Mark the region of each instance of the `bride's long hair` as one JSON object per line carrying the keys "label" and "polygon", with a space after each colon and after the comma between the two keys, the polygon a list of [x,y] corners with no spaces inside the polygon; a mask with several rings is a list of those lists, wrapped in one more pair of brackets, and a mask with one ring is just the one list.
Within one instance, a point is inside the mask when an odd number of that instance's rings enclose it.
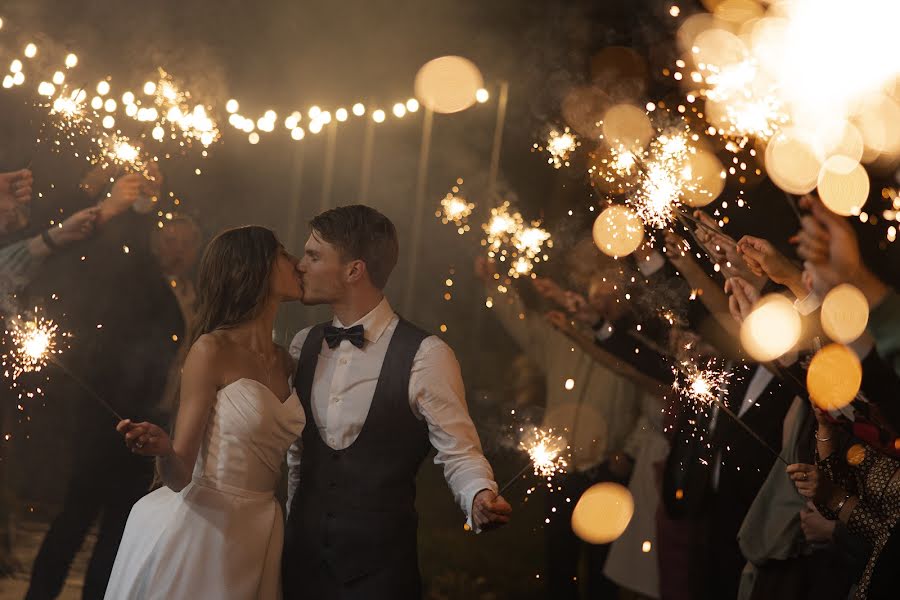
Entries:
{"label": "bride's long hair", "polygon": [[192,344],[201,336],[217,329],[232,327],[251,320],[259,314],[268,298],[271,274],[280,244],[272,230],[259,226],[245,226],[224,231],[211,240],[205,249],[199,265],[197,279],[197,304],[191,340]]}
{"label": "bride's long hair", "polygon": [[[223,231],[211,240],[204,250],[198,269],[196,286],[197,294],[190,346],[202,335],[218,329],[232,327],[251,320],[260,313],[268,297],[271,273],[280,245],[274,233],[269,229],[259,226],[245,226]],[[174,401],[170,409],[173,416],[177,413],[180,402],[180,384],[181,376],[179,370]],[[157,460],[154,479],[150,486],[151,490],[164,484]],[[168,428],[170,435],[174,437],[175,423],[174,417]]]}

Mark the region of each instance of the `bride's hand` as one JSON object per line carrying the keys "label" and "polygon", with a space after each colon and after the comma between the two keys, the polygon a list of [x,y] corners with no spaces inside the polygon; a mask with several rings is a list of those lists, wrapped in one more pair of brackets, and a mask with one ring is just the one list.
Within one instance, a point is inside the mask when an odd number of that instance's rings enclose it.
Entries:
{"label": "bride's hand", "polygon": [[123,434],[126,446],[134,453],[143,456],[166,456],[172,454],[173,450],[171,440],[167,432],[160,427],[148,422],[133,423],[129,418],[119,422],[116,428],[119,433]]}

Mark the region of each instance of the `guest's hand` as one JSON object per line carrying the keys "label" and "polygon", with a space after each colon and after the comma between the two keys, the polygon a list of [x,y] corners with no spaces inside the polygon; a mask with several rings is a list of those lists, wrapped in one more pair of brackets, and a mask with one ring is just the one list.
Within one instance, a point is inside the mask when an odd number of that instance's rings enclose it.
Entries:
{"label": "guest's hand", "polygon": [[512,508],[506,500],[491,490],[486,489],[479,492],[475,497],[473,502],[472,517],[473,522],[478,529],[485,530],[493,529],[509,523]]}
{"label": "guest's hand", "polygon": [[705,227],[697,227],[694,232],[697,241],[702,244],[707,253],[719,266],[723,275],[727,278],[734,277],[740,277],[759,290],[765,285],[767,278],[764,272],[758,275],[752,272],[743,259],[738,250],[737,242],[719,229],[718,223],[711,217],[702,211],[698,210],[693,213],[696,218],[707,226]]}
{"label": "guest's hand", "polygon": [[489,283],[495,279],[495,275],[497,272],[495,262],[483,256],[479,256],[475,259],[474,266],[474,270],[476,277],[484,283]]}
{"label": "guest's hand", "polygon": [[565,292],[563,307],[577,320],[586,325],[592,326],[600,320],[602,315],[584,296],[576,292],[570,291]]}
{"label": "guest's hand", "polygon": [[680,236],[670,231],[666,231],[664,235],[664,244],[666,255],[670,262],[679,268],[686,260],[691,260],[689,244]]}
{"label": "guest's hand", "polygon": [[114,177],[116,173],[115,169],[109,166],[105,167],[98,165],[90,170],[83,176],[79,186],[84,193],[91,199],[96,199],[111,181]]}
{"label": "guest's hand", "polygon": [[119,422],[116,428],[118,432],[124,436],[126,446],[134,453],[144,456],[168,456],[174,452],[171,440],[167,432],[158,426],[148,422],[133,423],[129,418]]}
{"label": "guest's hand", "polygon": [[804,534],[806,541],[812,543],[827,543],[832,541],[837,522],[832,520],[827,519],[821,515],[812,502],[808,501],[805,508],[800,511],[801,528]]}
{"label": "guest's hand", "polygon": [[143,176],[139,174],[126,174],[119,178],[113,185],[108,197],[102,199],[99,205],[101,210],[100,215],[100,221],[105,222],[114,217],[120,214],[131,207],[141,194],[142,188],[146,182]]}
{"label": "guest's hand", "polygon": [[7,202],[11,202],[17,204],[28,204],[32,199],[33,177],[31,170],[27,169],[22,169],[12,172],[0,173],[0,203]]}
{"label": "guest's hand", "polygon": [[61,226],[52,228],[48,232],[50,236],[57,245],[63,246],[76,241],[81,241],[89,237],[93,233],[96,220],[100,209],[96,207],[91,207],[77,212],[62,222]]}
{"label": "guest's hand", "polygon": [[561,311],[556,310],[552,310],[545,313],[544,317],[547,322],[555,328],[562,331],[570,329],[571,325],[570,319],[566,314]]}
{"label": "guest's hand", "polygon": [[752,236],[745,236],[737,243],[737,250],[750,270],[758,277],[766,276],[774,282],[788,287],[796,297],[802,299],[810,291],[802,284],[802,271],[792,263],[767,240]]}
{"label": "guest's hand", "polygon": [[877,305],[889,289],[871,273],[862,261],[856,234],[849,222],[844,218],[830,211],[815,196],[805,196],[800,201],[800,206],[811,211],[811,215],[805,215],[801,221],[802,229],[790,240],[798,246],[797,253],[804,261],[804,276],[806,283],[812,287],[819,296],[823,297],[834,287],[843,283],[851,283],[861,290],[865,295],[871,306]]}
{"label": "guest's hand", "polygon": [[626,453],[618,452],[612,455],[609,460],[609,470],[615,477],[621,481],[626,481],[630,478],[634,465],[634,461]]}
{"label": "guest's hand", "polygon": [[726,280],[724,288],[725,293],[729,295],[729,310],[734,319],[740,324],[749,316],[759,299],[759,293],[750,283],[739,277],[733,277]]}
{"label": "guest's hand", "polygon": [[820,490],[820,475],[817,467],[813,465],[799,463],[790,465],[785,469],[790,478],[794,483],[800,495],[811,500],[815,499]]}
{"label": "guest's hand", "polygon": [[536,277],[531,280],[532,284],[539,295],[561,306],[565,306],[566,295],[566,291],[556,282],[553,279],[545,277]]}

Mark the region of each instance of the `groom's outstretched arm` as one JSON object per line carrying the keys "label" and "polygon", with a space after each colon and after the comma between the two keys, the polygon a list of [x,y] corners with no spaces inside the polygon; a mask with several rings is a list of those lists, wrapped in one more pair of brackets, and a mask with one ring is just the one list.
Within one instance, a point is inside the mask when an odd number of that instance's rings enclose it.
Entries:
{"label": "groom's outstretched arm", "polygon": [[[439,338],[433,336],[424,340],[416,355],[410,377],[410,397],[413,411],[427,421],[430,440],[437,452],[435,463],[442,466],[446,480],[458,503],[466,515],[470,526],[477,531],[483,519],[479,517],[483,512],[473,515],[473,505],[480,492],[487,490],[491,496],[499,491],[491,467],[484,455],[478,434],[469,414],[465,399],[465,390],[458,362],[451,348]],[[480,502],[477,508],[481,511]]]}

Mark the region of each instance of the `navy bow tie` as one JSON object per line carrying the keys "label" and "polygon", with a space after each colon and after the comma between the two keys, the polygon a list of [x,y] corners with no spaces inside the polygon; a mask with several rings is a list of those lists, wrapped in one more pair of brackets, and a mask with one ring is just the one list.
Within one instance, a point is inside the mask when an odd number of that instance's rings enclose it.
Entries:
{"label": "navy bow tie", "polygon": [[324,328],[324,336],[329,348],[333,349],[339,345],[342,340],[347,340],[356,347],[361,349],[364,344],[364,328],[362,324],[347,328],[341,328],[329,325]]}

